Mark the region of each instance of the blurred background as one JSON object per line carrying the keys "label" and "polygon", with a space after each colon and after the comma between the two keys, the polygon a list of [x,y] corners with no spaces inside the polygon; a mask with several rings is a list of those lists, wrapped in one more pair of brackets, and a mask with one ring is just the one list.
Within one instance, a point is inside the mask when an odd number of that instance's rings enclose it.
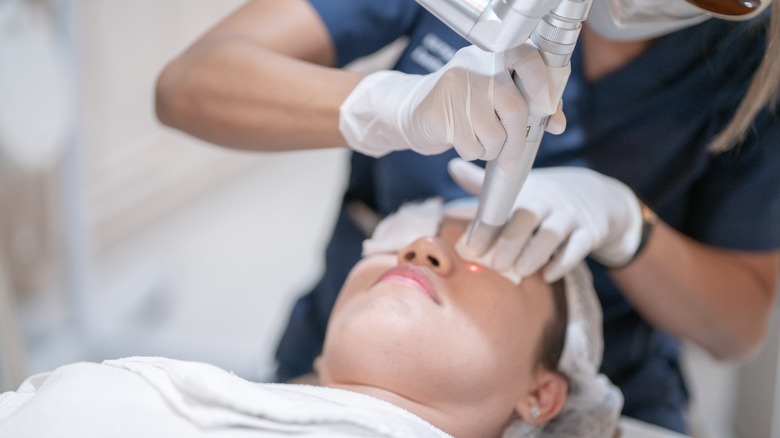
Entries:
{"label": "blurred background", "polygon": [[[341,150],[271,154],[236,152],[210,145],[161,126],[154,116],[154,83],[163,66],[205,30],[244,1],[234,0],[0,0],[0,391],[15,389],[25,376],[76,361],[95,361],[133,355],[156,355],[209,362],[252,380],[263,381],[272,378],[274,349],[295,297],[309,288],[321,273],[323,252],[347,176],[347,153]],[[778,322],[776,317],[763,353],[747,364],[717,364],[694,346],[686,346],[686,371],[691,382],[693,434],[700,437],[780,437],[780,394],[778,372]],[[389,64],[403,44],[401,40],[378,55],[349,67],[366,72]]]}

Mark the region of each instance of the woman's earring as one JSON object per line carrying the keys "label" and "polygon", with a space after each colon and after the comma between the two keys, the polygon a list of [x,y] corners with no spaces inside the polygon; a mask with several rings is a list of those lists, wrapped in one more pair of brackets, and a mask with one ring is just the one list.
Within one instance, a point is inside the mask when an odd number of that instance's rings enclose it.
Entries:
{"label": "woman's earring", "polygon": [[529,408],[529,414],[532,420],[536,420],[539,417],[540,413],[540,409],[537,403],[535,402],[531,402]]}

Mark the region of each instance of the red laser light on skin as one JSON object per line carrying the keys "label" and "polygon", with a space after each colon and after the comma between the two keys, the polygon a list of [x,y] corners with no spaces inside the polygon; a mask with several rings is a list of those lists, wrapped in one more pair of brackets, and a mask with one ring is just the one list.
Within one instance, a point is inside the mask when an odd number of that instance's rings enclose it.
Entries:
{"label": "red laser light on skin", "polygon": [[467,269],[471,272],[477,273],[477,272],[481,271],[480,265],[479,267],[478,265],[471,263],[470,262],[467,266]]}

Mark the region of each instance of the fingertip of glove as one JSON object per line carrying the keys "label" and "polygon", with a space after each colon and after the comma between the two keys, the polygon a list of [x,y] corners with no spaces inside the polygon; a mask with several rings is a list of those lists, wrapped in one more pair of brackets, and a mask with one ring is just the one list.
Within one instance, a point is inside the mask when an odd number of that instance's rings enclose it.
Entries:
{"label": "fingertip of glove", "polygon": [[490,251],[491,255],[491,266],[500,272],[510,270],[514,263],[516,255],[512,247],[503,236],[498,236]]}
{"label": "fingertip of glove", "polygon": [[452,176],[459,173],[460,172],[460,168],[462,165],[463,160],[460,158],[455,158],[451,160],[447,163],[447,167],[448,173]]}
{"label": "fingertip of glove", "polygon": [[458,157],[454,158],[452,158],[448,163],[448,168],[452,168],[450,167],[455,166],[461,165],[458,163],[463,163],[464,161],[462,158]]}
{"label": "fingertip of glove", "polygon": [[566,128],[567,122],[564,114],[560,111],[557,113],[552,115],[549,119],[545,130],[551,134],[558,135],[564,132]]}
{"label": "fingertip of glove", "polygon": [[456,252],[465,260],[477,260],[482,253],[480,251],[481,248],[475,248],[467,244],[468,237],[468,233],[464,233],[457,241],[455,247]]}
{"label": "fingertip of glove", "polygon": [[551,267],[544,270],[542,275],[545,282],[550,284],[555,282],[559,280],[563,277],[563,274],[559,268],[555,267]]}
{"label": "fingertip of glove", "polygon": [[473,173],[473,167],[477,167],[475,165],[461,158],[454,158],[448,162],[447,167],[449,172],[451,176],[456,177],[454,176],[466,177],[471,173]]}
{"label": "fingertip of glove", "polygon": [[534,270],[530,268],[529,263],[525,262],[523,258],[521,258],[515,265],[515,272],[522,277],[527,277],[533,274]]}

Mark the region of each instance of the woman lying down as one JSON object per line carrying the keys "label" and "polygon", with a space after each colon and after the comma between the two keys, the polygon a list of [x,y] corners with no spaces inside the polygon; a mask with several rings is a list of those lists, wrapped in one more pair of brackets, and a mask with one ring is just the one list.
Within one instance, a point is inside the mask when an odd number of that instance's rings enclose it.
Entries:
{"label": "woman lying down", "polygon": [[623,397],[598,370],[602,353],[601,314],[588,272],[582,267],[565,277],[562,283],[547,285],[538,274],[519,283],[512,272],[500,272],[460,258],[454,246],[468,224],[463,214],[472,208],[445,208],[438,198],[407,206],[381,223],[364,247],[364,257],[352,270],[333,309],[322,353],[315,364],[322,386],[252,383],[208,364],[144,357],[63,366],[51,373],[30,377],[17,391],[0,394],[0,437],[265,437],[269,436],[506,437],[611,437],[616,427]]}

